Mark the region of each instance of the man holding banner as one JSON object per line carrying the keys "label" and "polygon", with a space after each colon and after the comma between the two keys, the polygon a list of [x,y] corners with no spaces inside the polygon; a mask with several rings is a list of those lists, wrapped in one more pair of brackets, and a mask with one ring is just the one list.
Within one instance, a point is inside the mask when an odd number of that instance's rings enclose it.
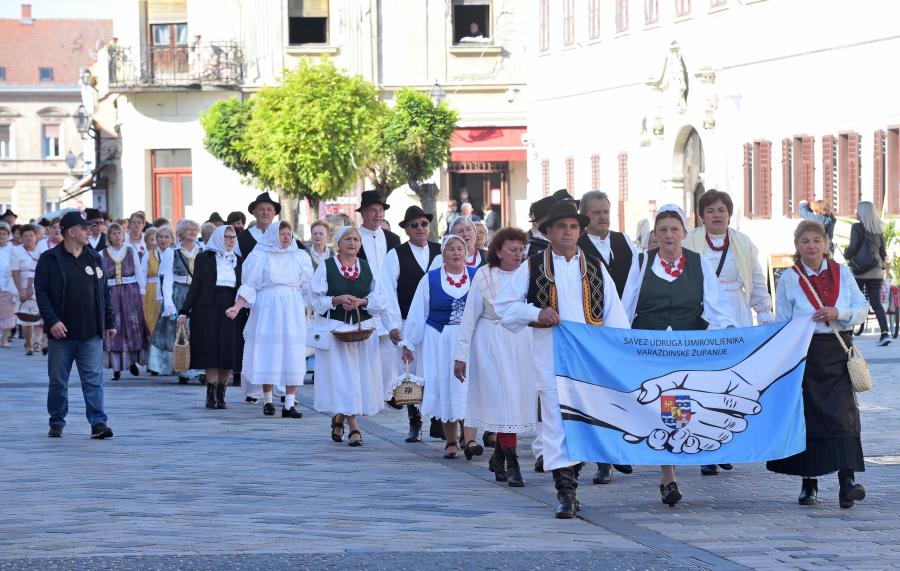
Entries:
{"label": "man holding banner", "polygon": [[544,468],[552,471],[559,502],[555,517],[563,519],[573,518],[578,508],[576,497],[577,478],[581,463],[569,455],[557,391],[553,330],[564,321],[582,324],[588,328],[603,326],[627,329],[629,324],[614,283],[600,261],[585,255],[577,246],[578,237],[589,220],[578,212],[574,202],[564,201],[554,205],[538,230],[550,238],[550,248],[534,255],[516,271],[507,287],[500,291],[494,301],[494,307],[504,326],[516,332],[527,326],[534,327],[533,355],[535,383],[540,401],[541,430]]}

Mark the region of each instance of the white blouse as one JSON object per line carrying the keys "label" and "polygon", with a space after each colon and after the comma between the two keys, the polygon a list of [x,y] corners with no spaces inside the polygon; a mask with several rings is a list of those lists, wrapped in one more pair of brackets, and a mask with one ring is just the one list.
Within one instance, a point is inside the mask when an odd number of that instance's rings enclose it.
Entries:
{"label": "white blouse", "polygon": [[13,247],[11,243],[9,243],[4,247],[0,247],[0,291],[5,291],[10,293],[15,297],[18,293],[12,278],[11,269],[11,260]]}
{"label": "white blouse", "polygon": [[235,267],[233,266],[231,261],[227,260],[221,253],[215,253],[216,269],[216,287],[235,287],[237,278],[236,277]]}
{"label": "white blouse", "polygon": [[[845,265],[840,264],[840,287],[835,307],[838,311],[838,318],[833,324],[840,330],[849,330],[861,323],[867,318],[869,307],[866,297],[860,290],[851,271]],[[791,320],[794,316],[807,315],[812,316],[815,310],[803,291],[800,284],[800,278],[793,269],[788,268],[782,272],[776,287],[776,314],[778,320]],[[816,322],[815,333],[830,333],[833,329],[824,322]],[[817,273],[805,265],[801,264],[807,275],[813,275]],[[819,271],[827,270],[827,261],[823,260]]]}
{"label": "white blouse", "polygon": [[[328,285],[326,264],[322,263],[316,268],[309,287],[310,302],[316,314],[320,316],[337,307],[333,303],[333,296],[327,296]],[[373,271],[372,284],[369,292],[365,297],[369,302],[364,308],[370,315],[380,315],[387,308],[387,298],[383,290],[382,283]],[[360,268],[360,262],[357,258],[355,266],[358,272]]]}
{"label": "white blouse", "polygon": [[[401,345],[414,352],[415,346],[423,341],[427,325],[427,321],[430,311],[430,285],[429,274],[427,274],[419,281],[406,321],[403,327]],[[443,291],[454,299],[459,299],[468,293],[473,280],[468,279],[458,288],[450,284],[447,280],[448,275],[455,283],[459,283],[463,276],[467,274],[465,269],[463,274],[448,274],[443,266],[440,270],[440,281]]]}
{"label": "white blouse", "polygon": [[270,252],[258,247],[254,249],[244,262],[242,268],[242,283],[236,294],[245,299],[249,307],[256,303],[257,292],[265,288],[281,286],[295,289],[305,294],[313,274],[312,262],[309,256],[305,251],[297,249],[278,252]]}
{"label": "white blouse", "polygon": [[479,319],[486,319],[494,321],[499,325],[500,319],[493,306],[493,301],[499,291],[506,287],[511,281],[515,271],[505,271],[499,268],[491,268],[483,265],[478,271],[473,278],[459,330],[454,356],[454,360],[469,362],[470,349],[474,331]]}
{"label": "white blouse", "polygon": [[[751,259],[751,276],[752,284],[743,284],[739,274],[733,250],[733,243],[728,250],[724,264],[718,278],[724,290],[728,291],[746,288],[750,290],[750,306],[758,315],[758,322],[764,323],[774,319],[771,310],[771,298],[768,291],[766,278],[757,259]],[[711,248],[707,248],[705,253],[701,254],[709,263],[714,270],[718,268],[721,258],[721,251],[716,251]],[[708,234],[710,241],[718,248],[724,245],[725,235],[718,235]]]}

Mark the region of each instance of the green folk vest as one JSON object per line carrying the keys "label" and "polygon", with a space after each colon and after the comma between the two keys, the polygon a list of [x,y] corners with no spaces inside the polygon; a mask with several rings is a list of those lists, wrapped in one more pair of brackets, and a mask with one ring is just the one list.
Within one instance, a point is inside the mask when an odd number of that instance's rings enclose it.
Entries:
{"label": "green folk vest", "polygon": [[[360,272],[358,279],[352,281],[343,276],[337,264],[337,255],[325,260],[328,289],[326,295],[330,297],[348,294],[360,298],[366,298],[371,291],[373,275],[367,262],[359,258]],[[338,306],[322,315],[335,320],[346,321],[346,312],[342,306]],[[364,309],[360,307],[360,312],[362,321],[368,320],[372,316]],[[356,323],[356,311],[351,311],[349,323]]]}
{"label": "green folk vest", "polygon": [[632,329],[655,330],[664,330],[671,326],[672,330],[706,330],[709,324],[702,318],[704,291],[704,283],[700,255],[695,252],[684,249],[686,260],[684,272],[674,281],[669,282],[657,276],[651,269],[658,250],[649,251],[645,264],[646,268],[640,290],[635,317],[632,324]]}

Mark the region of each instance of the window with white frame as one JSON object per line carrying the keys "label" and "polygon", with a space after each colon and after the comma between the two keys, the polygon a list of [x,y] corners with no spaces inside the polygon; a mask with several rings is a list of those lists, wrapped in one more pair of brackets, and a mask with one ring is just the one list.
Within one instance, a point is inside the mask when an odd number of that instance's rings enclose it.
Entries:
{"label": "window with white frame", "polygon": [[42,186],[41,192],[42,196],[42,201],[44,212],[51,212],[59,210],[59,194],[61,185],[56,187],[50,186]]}
{"label": "window with white frame", "polygon": [[9,124],[0,125],[0,159],[7,159],[11,157],[11,128]]}
{"label": "window with white frame", "polygon": [[39,80],[43,82],[44,81],[53,81],[54,76],[53,75],[53,67],[39,67]]}
{"label": "window with white frame", "polygon": [[42,127],[42,157],[46,159],[49,158],[61,158],[60,124],[44,124]]}
{"label": "window with white frame", "polygon": [[328,44],[329,0],[289,0],[288,7],[288,33],[289,45]]}
{"label": "window with white frame", "polygon": [[644,0],[644,21],[645,25],[652,25],[658,23],[659,19],[659,9],[658,0]]}
{"label": "window with white frame", "polygon": [[491,2],[487,0],[453,0],[452,10],[453,40],[454,45],[462,45],[472,43],[488,43],[492,42]]}

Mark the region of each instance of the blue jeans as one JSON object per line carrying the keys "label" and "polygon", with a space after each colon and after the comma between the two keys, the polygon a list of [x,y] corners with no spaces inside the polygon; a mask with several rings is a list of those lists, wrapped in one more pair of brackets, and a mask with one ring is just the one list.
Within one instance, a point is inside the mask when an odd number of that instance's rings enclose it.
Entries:
{"label": "blue jeans", "polygon": [[68,384],[73,361],[78,370],[85,402],[87,419],[91,426],[101,423],[106,423],[107,417],[103,411],[103,386],[102,367],[103,347],[102,338],[98,336],[85,340],[55,339],[50,335],[48,349],[48,364],[49,384],[47,407],[50,417],[49,426],[64,426],[68,408]]}

